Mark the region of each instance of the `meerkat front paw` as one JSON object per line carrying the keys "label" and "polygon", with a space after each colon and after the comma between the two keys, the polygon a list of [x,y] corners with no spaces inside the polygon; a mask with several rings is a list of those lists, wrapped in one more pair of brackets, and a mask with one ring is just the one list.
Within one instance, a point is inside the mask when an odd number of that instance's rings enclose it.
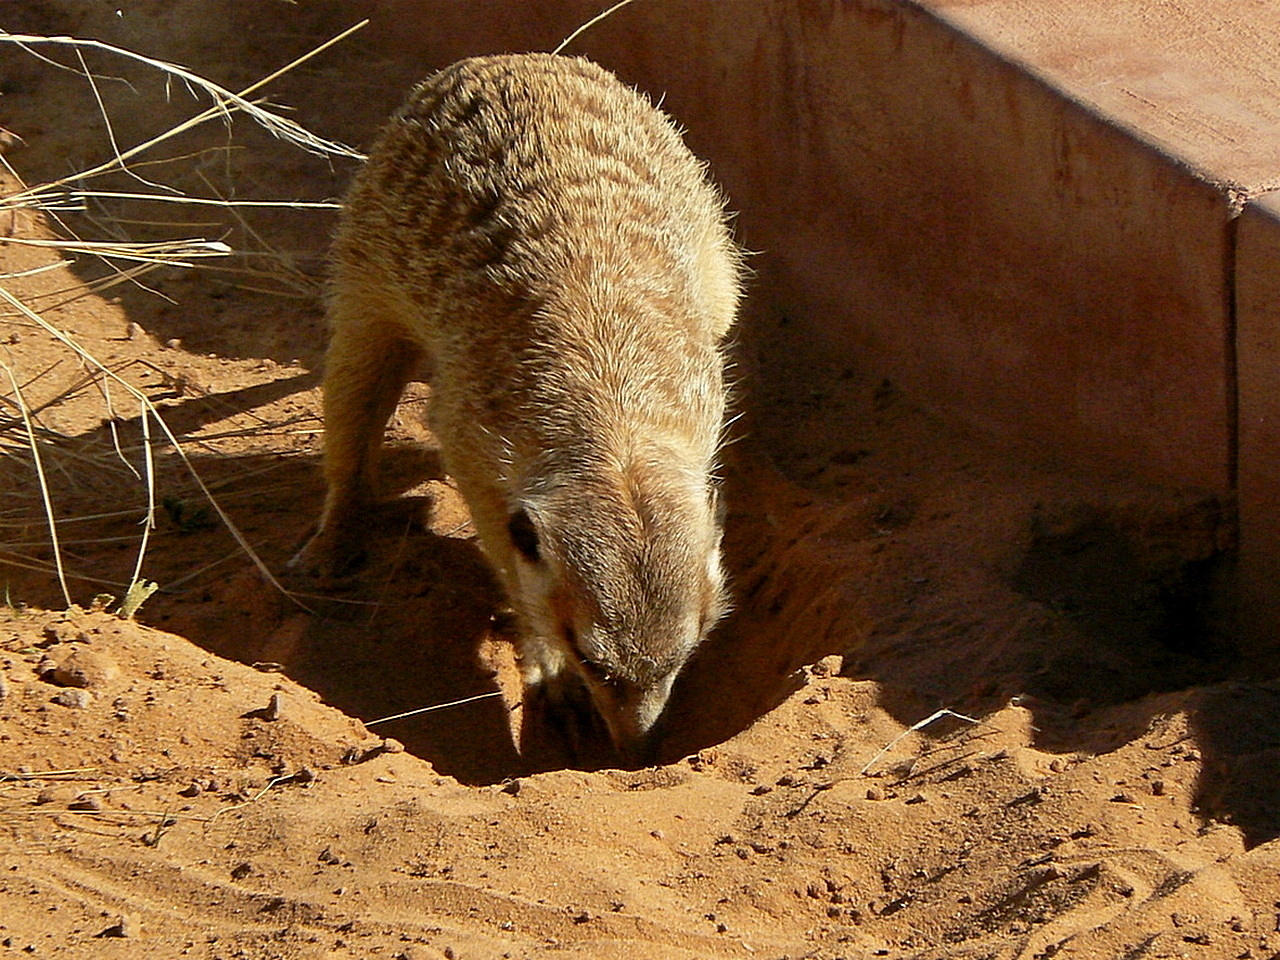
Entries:
{"label": "meerkat front paw", "polygon": [[578,764],[599,753],[611,743],[608,730],[593,703],[588,690],[578,677],[567,670],[532,684],[526,683],[524,688],[520,751],[527,756],[541,752],[549,739],[567,753],[571,762]]}

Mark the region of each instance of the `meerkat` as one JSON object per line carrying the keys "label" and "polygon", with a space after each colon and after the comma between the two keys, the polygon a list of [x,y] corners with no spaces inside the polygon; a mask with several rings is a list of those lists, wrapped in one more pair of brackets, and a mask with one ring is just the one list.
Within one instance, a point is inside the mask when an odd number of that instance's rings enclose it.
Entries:
{"label": "meerkat", "polygon": [[331,331],[324,380],[326,498],[320,528],[303,554],[334,573],[357,559],[374,491],[374,467],[384,430],[408,379],[424,358],[432,365],[429,419],[445,466],[469,506],[482,550],[498,575],[515,614],[525,691],[553,705],[586,694],[619,749],[633,755],[649,738],[683,666],[727,608],[716,473],[726,411],[724,342],[739,305],[742,261],[728,229],[723,199],[668,117],[606,70],[584,59],[534,54],[473,58],[453,64],[420,84],[379,135],[346,200],[333,247],[328,309]]}

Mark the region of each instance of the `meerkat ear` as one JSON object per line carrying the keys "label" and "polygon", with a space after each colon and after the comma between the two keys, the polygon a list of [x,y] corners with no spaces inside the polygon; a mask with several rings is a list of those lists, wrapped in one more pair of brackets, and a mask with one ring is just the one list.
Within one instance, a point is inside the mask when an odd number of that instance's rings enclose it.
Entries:
{"label": "meerkat ear", "polygon": [[514,546],[527,562],[534,564],[538,563],[540,559],[538,534],[530,517],[524,508],[520,508],[510,515],[507,526],[508,533]]}

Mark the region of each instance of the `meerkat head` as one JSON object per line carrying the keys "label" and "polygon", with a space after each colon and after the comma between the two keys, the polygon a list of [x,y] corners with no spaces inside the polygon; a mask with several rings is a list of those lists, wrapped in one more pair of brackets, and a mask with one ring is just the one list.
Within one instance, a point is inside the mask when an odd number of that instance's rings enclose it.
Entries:
{"label": "meerkat head", "polygon": [[585,687],[618,749],[632,758],[641,753],[666,706],[680,671],[727,609],[727,595],[720,554],[721,522],[718,491],[705,472],[684,472],[662,463],[641,461],[611,476],[596,476],[524,499],[510,514],[507,531],[517,558],[517,606],[540,660],[534,673],[571,672]]}

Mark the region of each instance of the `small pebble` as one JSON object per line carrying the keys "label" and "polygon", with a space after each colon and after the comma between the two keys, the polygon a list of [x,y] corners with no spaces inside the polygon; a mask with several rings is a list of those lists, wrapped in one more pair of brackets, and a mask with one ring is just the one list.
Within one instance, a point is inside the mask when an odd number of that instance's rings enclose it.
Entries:
{"label": "small pebble", "polygon": [[52,703],[74,709],[84,709],[92,702],[93,696],[89,691],[77,688],[69,688],[60,691],[51,698]]}
{"label": "small pebble", "polygon": [[202,791],[201,787],[197,782],[193,782],[178,792],[180,796],[191,798],[199,795]]}
{"label": "small pebble", "polygon": [[280,693],[273,693],[262,715],[264,720],[271,721],[275,721],[279,719],[281,715],[282,705],[282,699]]}
{"label": "small pebble", "polygon": [[445,955],[431,948],[420,945],[411,945],[403,950],[399,955],[400,960],[440,960]]}
{"label": "small pebble", "polygon": [[881,788],[873,786],[868,788],[866,791],[866,799],[873,801],[879,801],[884,799],[884,793]]}
{"label": "small pebble", "polygon": [[834,677],[840,674],[843,668],[843,656],[834,654],[822,658],[811,666],[811,673],[817,677]]}
{"label": "small pebble", "polygon": [[500,792],[514,796],[518,795],[521,789],[522,783],[519,778],[513,778],[506,781],[500,786]]}
{"label": "small pebble", "polygon": [[345,750],[341,758],[341,762],[345,765],[353,765],[359,763],[364,757],[364,751],[357,745],[350,745]]}
{"label": "small pebble", "polygon": [[77,649],[53,668],[49,675],[52,682],[60,686],[76,688],[94,688],[106,685],[118,675],[119,670],[115,662],[103,653],[89,649]]}
{"label": "small pebble", "polygon": [[127,327],[126,332],[126,339],[130,341],[140,340],[145,337],[146,331],[141,325],[136,322],[130,322]]}
{"label": "small pebble", "polygon": [[36,797],[36,804],[41,805],[53,803],[71,803],[78,794],[74,788],[64,785],[45,787]]}
{"label": "small pebble", "polygon": [[89,636],[72,620],[62,620],[46,626],[44,632],[46,639],[60,643],[66,643],[79,641],[84,642],[89,642]]}
{"label": "small pebble", "polygon": [[136,937],[140,931],[139,925],[136,919],[123,914],[116,923],[97,934],[97,938],[123,938]]}
{"label": "small pebble", "polygon": [[182,344],[182,340],[179,338],[171,338],[165,342],[165,346],[170,349],[176,350],[181,348]]}
{"label": "small pebble", "polygon": [[10,690],[7,679],[4,674],[0,674],[0,703],[8,697]]}
{"label": "small pebble", "polygon": [[317,857],[320,862],[332,865],[337,864],[341,862],[341,858],[334,853],[330,847],[325,847]]}
{"label": "small pebble", "polygon": [[1153,795],[1158,796],[1162,796],[1166,794],[1166,783],[1162,780],[1154,780],[1151,784],[1151,790]]}
{"label": "small pebble", "polygon": [[405,751],[405,746],[399,740],[392,738],[387,738],[383,740],[381,748],[383,752],[393,754],[401,753]]}
{"label": "small pebble", "polygon": [[82,811],[100,811],[103,807],[102,801],[97,795],[81,795],[68,804],[68,809]]}

